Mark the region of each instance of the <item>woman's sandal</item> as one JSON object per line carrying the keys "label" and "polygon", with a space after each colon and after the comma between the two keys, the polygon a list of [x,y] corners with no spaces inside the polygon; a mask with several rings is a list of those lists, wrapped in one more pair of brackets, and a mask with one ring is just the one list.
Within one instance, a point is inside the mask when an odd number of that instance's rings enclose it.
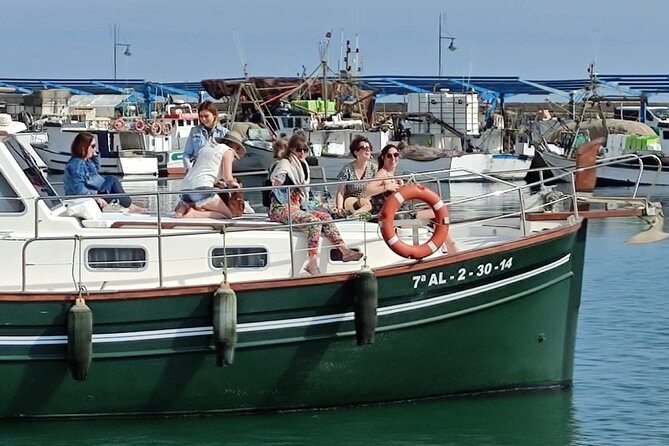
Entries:
{"label": "woman's sandal", "polygon": [[345,262],[357,261],[361,259],[362,258],[364,254],[360,251],[350,250],[348,254],[342,256],[342,261]]}
{"label": "woman's sandal", "polygon": [[315,267],[315,271],[311,269],[310,270],[308,266],[304,266],[303,270],[311,275],[320,275],[321,273],[319,268],[317,267]]}

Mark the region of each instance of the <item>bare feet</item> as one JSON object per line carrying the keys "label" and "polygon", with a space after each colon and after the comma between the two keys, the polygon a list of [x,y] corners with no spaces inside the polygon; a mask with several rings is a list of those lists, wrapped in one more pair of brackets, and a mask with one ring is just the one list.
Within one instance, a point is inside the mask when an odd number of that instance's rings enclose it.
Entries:
{"label": "bare feet", "polygon": [[321,273],[318,267],[316,258],[314,257],[310,257],[308,262],[306,266],[304,267],[304,271],[305,271],[312,275],[317,275],[321,274]]}
{"label": "bare feet", "polygon": [[130,204],[129,208],[129,212],[140,213],[146,212],[147,210],[146,208],[134,204]]}
{"label": "bare feet", "polygon": [[340,248],[340,252],[341,250],[343,255],[342,257],[342,261],[345,262],[357,261],[361,259],[362,258],[364,254],[362,252],[349,249],[344,250]]}

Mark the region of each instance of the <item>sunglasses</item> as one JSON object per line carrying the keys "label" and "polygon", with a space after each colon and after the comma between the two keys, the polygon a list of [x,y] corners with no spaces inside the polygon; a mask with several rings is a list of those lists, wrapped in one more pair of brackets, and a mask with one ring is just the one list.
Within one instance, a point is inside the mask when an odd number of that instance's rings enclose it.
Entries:
{"label": "sunglasses", "polygon": [[398,153],[386,153],[385,157],[390,159],[391,158],[399,158],[400,154]]}
{"label": "sunglasses", "polygon": [[372,149],[370,145],[362,145],[358,147],[358,150],[371,151]]}
{"label": "sunglasses", "polygon": [[295,152],[306,152],[304,153],[308,152],[308,149],[304,148],[297,148],[296,147]]}

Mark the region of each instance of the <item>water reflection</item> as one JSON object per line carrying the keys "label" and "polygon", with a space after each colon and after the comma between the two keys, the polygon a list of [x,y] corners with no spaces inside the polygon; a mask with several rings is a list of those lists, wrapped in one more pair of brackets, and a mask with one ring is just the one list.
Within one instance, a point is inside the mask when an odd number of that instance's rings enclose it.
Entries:
{"label": "water reflection", "polygon": [[140,444],[171,445],[191,444],[206,445],[240,445],[263,444],[281,445],[306,444],[333,445],[375,444],[392,445],[557,445],[578,444],[578,429],[574,424],[571,391],[558,390],[463,398],[334,410],[261,415],[192,417],[168,419],[141,419],[104,421],[96,420],[75,421],[0,423],[3,434],[1,440],[14,445],[42,444],[57,445],[96,444],[117,445]]}

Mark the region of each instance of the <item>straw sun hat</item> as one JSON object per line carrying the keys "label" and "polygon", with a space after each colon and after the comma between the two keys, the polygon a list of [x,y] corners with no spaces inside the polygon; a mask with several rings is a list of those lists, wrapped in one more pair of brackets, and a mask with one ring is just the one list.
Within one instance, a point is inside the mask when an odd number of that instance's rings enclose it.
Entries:
{"label": "straw sun hat", "polygon": [[234,130],[231,130],[222,137],[218,138],[215,138],[216,142],[225,144],[233,148],[237,157],[241,159],[245,156],[246,152],[246,147],[244,146],[243,139],[240,133]]}
{"label": "straw sun hat", "polygon": [[344,209],[348,212],[353,213],[357,211],[367,212],[371,210],[371,203],[368,198],[348,197],[344,202]]}

